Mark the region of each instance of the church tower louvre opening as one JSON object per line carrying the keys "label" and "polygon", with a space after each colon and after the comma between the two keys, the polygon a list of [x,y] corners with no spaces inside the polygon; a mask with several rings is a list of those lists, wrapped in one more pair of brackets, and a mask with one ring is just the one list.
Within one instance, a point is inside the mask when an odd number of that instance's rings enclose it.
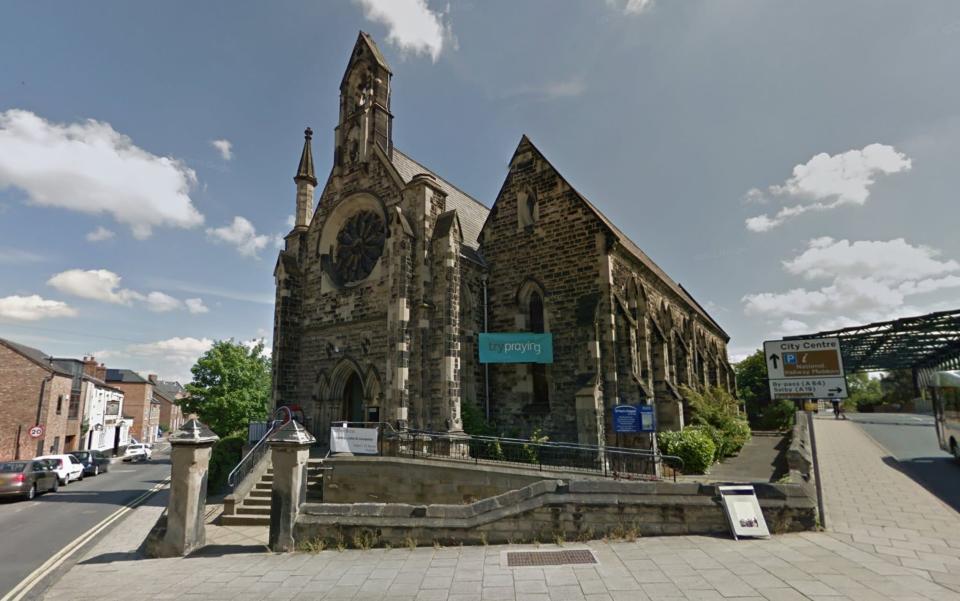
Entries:
{"label": "church tower louvre opening", "polygon": [[[326,441],[329,426],[343,421],[386,422],[393,426],[459,434],[464,429],[463,408],[494,421],[497,431],[523,436],[539,430],[554,440],[606,445],[613,441],[611,410],[618,403],[654,404],[661,423],[675,429],[685,424],[679,386],[731,385],[724,330],[694,300],[561,175],[525,135],[518,143],[497,198],[487,206],[394,146],[391,107],[391,69],[372,37],[359,33],[339,86],[339,116],[334,128],[334,158],[319,192],[312,152],[313,130],[306,128],[296,173],[295,220],[276,261],[273,403],[297,407],[318,439]],[[486,332],[549,336],[553,351],[552,363],[482,363],[480,351]],[[714,350],[708,378],[695,358],[688,323],[697,323],[697,345]]]}

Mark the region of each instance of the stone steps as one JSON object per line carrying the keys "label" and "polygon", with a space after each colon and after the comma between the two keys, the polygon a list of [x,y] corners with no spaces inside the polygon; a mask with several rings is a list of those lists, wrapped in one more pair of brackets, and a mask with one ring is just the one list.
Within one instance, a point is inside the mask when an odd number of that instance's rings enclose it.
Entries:
{"label": "stone steps", "polygon": [[[273,468],[269,467],[243,500],[236,508],[236,515],[223,515],[220,522],[224,525],[249,526],[255,525],[262,526],[269,526],[269,522],[271,498],[274,475]],[[307,469],[307,501],[317,502],[321,500],[323,472],[317,469],[322,465],[322,461],[316,459],[308,460]]]}

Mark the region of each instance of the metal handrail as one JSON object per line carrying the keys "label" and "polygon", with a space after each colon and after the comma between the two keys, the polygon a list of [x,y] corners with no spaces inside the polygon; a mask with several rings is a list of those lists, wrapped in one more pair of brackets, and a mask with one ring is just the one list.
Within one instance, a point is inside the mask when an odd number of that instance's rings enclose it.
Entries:
{"label": "metal handrail", "polygon": [[[658,479],[655,475],[629,467],[632,462],[633,467],[668,463],[674,468],[673,479],[676,480],[676,466],[682,469],[683,461],[679,456],[666,455],[654,450],[617,447],[603,447],[578,443],[558,442],[537,442],[526,439],[507,438],[418,430],[406,430],[398,433],[412,437],[413,446],[408,451],[398,448],[400,453],[426,458],[439,458],[456,461],[489,462],[505,464],[536,465],[542,471],[546,469],[565,469],[589,471],[616,478],[621,477],[647,479]],[[459,448],[460,453],[450,453],[450,448],[437,454],[418,443],[441,440]],[[516,460],[505,458],[504,446],[511,447]]]}
{"label": "metal handrail", "polygon": [[[241,459],[235,467],[229,474],[227,480],[228,484],[231,488],[235,488],[259,462],[269,448],[269,446],[266,442],[267,438],[281,425],[294,418],[292,413],[288,407],[282,406],[277,409],[274,413],[274,419],[270,421],[270,426],[264,434],[258,441]],[[282,412],[286,412],[286,420],[276,418]]]}

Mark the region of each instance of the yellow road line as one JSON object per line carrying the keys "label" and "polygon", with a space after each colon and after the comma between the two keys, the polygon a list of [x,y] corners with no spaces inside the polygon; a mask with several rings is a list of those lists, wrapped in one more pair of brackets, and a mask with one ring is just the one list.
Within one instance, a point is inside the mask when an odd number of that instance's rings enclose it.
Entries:
{"label": "yellow road line", "polygon": [[122,507],[75,539],[50,558],[15,586],[12,590],[2,597],[0,601],[20,601],[31,591],[34,586],[60,566],[76,552],[92,539],[127,513],[169,484],[170,476],[159,483]]}

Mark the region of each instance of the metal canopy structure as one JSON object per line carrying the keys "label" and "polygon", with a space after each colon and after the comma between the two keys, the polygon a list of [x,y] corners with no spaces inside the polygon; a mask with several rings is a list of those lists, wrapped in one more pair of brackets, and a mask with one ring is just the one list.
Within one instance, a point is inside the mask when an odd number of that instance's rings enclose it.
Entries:
{"label": "metal canopy structure", "polygon": [[792,339],[839,337],[845,372],[871,371],[885,371],[898,369],[929,370],[960,369],[960,309],[883,322],[879,322],[807,335],[786,337]]}

